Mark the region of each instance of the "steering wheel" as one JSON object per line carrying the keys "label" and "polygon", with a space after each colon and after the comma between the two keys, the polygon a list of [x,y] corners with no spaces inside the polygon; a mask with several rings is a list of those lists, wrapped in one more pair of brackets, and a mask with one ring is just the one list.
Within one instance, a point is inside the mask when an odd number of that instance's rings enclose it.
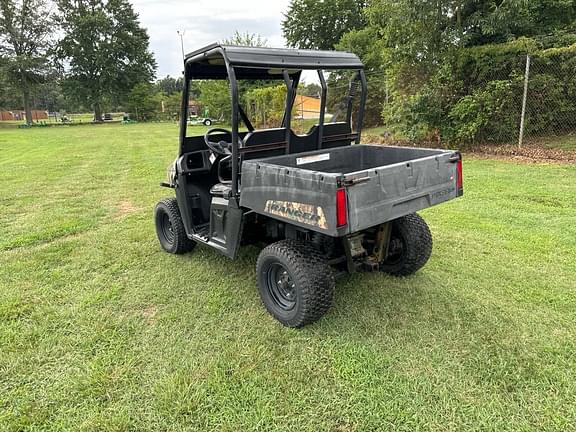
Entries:
{"label": "steering wheel", "polygon": [[231,143],[222,140],[218,142],[214,142],[209,139],[210,135],[217,133],[223,133],[231,135],[232,133],[228,130],[221,128],[214,128],[209,130],[205,133],[204,138],[205,143],[210,150],[217,154],[226,156],[232,154],[230,149]]}

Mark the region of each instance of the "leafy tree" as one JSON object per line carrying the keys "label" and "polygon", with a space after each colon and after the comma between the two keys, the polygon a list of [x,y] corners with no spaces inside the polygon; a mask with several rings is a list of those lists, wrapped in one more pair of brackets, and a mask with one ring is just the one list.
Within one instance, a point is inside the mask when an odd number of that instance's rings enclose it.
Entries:
{"label": "leafy tree", "polygon": [[162,93],[166,95],[170,95],[178,93],[178,94],[182,92],[183,86],[183,77],[174,78],[168,75],[166,77],[158,80],[155,85],[157,90]]}
{"label": "leafy tree", "polygon": [[321,87],[319,84],[315,83],[310,83],[308,84],[304,84],[299,86],[299,93],[305,96],[313,97],[318,98],[321,93]]}
{"label": "leafy tree", "polygon": [[230,92],[228,82],[223,80],[207,80],[199,82],[200,96],[199,101],[204,108],[208,109],[210,116],[214,118],[229,119],[231,118],[231,109]]}
{"label": "leafy tree", "polygon": [[54,15],[46,0],[0,0],[0,55],[3,59],[0,74],[5,76],[6,84],[18,90],[22,96],[23,107],[26,113],[26,120],[28,124],[32,123],[31,104],[31,96],[35,87],[44,81],[46,75],[51,68],[50,53],[52,45],[52,36],[55,32]]}
{"label": "leafy tree", "polygon": [[178,119],[180,114],[181,106],[181,94],[174,94],[163,97],[164,107],[165,114],[171,119]]}
{"label": "leafy tree", "polygon": [[460,4],[460,17],[464,43],[468,46],[506,42],[522,36],[546,35],[564,29],[573,28],[576,17],[576,3],[572,0],[488,0],[476,1],[468,0],[456,2]]}
{"label": "leafy tree", "polygon": [[363,11],[368,1],[358,0],[292,0],[282,22],[283,34],[289,46],[307,49],[322,49],[326,50],[333,49],[340,39],[346,32],[363,27],[366,23]]}
{"label": "leafy tree", "polygon": [[138,121],[149,121],[156,117],[161,108],[161,96],[156,92],[151,84],[143,82],[144,83],[139,83],[134,86],[128,95],[128,106],[131,113],[133,113]]}
{"label": "leafy tree", "polygon": [[[503,131],[488,130],[482,121],[472,120],[466,109],[474,105],[469,101],[490,100],[488,96],[507,87],[489,84],[494,80],[516,83],[511,75],[523,68],[526,53],[545,48],[568,46],[576,42],[576,37],[573,32],[576,22],[576,0],[371,0],[365,9],[366,25],[343,34],[336,48],[354,52],[361,57],[367,68],[369,90],[366,115],[367,125],[378,120],[377,112],[382,110],[384,122],[389,126],[399,126],[403,136],[424,138],[438,134],[459,139],[473,136],[477,139],[501,139]],[[459,100],[467,95],[473,95],[459,105]],[[513,111],[504,109],[500,112],[515,115]],[[551,86],[557,86],[555,81],[548,80]],[[461,128],[461,122],[471,122]]]}
{"label": "leafy tree", "polygon": [[278,127],[282,120],[285,108],[285,102],[287,90],[285,85],[277,85],[273,87],[256,88],[247,92],[245,96],[248,108],[248,112],[257,127]]}
{"label": "leafy tree", "polygon": [[18,91],[14,89],[12,83],[9,81],[6,73],[2,72],[5,67],[6,67],[7,59],[0,57],[0,110],[14,108],[21,106],[22,102],[22,98],[18,96]]}
{"label": "leafy tree", "polygon": [[236,30],[234,35],[221,41],[222,44],[227,45],[245,46],[254,47],[264,47],[268,45],[268,41],[260,35],[256,33],[250,33],[248,32],[242,33]]}
{"label": "leafy tree", "polygon": [[[230,89],[227,81],[221,80],[209,80],[198,82],[198,101],[207,109],[211,117],[226,119],[231,118],[231,110]],[[247,33],[241,33],[237,31],[231,37],[221,41],[222,44],[244,46],[261,47],[266,45],[268,41],[257,34]],[[260,87],[261,83],[251,82],[243,82],[239,91],[241,100],[245,93],[256,87]],[[194,97],[193,90],[191,90],[191,97]]]}
{"label": "leafy tree", "polygon": [[65,34],[59,45],[60,58],[68,64],[66,90],[94,110],[95,121],[101,121],[102,105],[106,102],[118,104],[123,102],[132,88],[139,83],[152,81],[155,71],[156,63],[149,49],[149,38],[145,29],[140,26],[137,15],[127,0],[58,0],[61,17],[61,24]]}

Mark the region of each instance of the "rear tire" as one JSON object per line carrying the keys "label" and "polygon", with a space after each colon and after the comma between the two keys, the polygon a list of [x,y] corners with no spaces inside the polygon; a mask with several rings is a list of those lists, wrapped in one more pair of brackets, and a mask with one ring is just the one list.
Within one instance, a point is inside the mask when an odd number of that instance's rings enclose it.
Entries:
{"label": "rear tire", "polygon": [[212,125],[212,121],[209,119],[205,119],[203,122],[204,125],[206,126],[210,126]]}
{"label": "rear tire", "polygon": [[166,198],[159,202],[155,208],[155,219],[156,233],[159,241],[162,247],[166,252],[174,254],[183,254],[189,252],[194,249],[196,243],[188,238],[183,224],[176,198]]}
{"label": "rear tire", "polygon": [[331,307],[335,285],[335,281],[331,268],[322,257],[319,251],[309,244],[300,241],[290,240],[282,240],[268,246],[261,251],[256,266],[258,287],[261,299],[268,312],[284,325],[288,327],[301,327],[316,321],[322,317]]}
{"label": "rear tire", "polygon": [[415,213],[393,220],[390,242],[387,259],[380,263],[380,271],[396,276],[406,276],[414,273],[424,266],[431,256],[432,248],[432,236],[428,226],[422,217]]}

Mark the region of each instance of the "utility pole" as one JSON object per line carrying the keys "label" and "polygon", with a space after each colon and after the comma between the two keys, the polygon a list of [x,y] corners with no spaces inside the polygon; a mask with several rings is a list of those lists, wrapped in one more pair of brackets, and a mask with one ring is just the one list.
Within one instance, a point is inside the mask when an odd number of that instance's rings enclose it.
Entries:
{"label": "utility pole", "polygon": [[183,41],[183,37],[185,34],[185,30],[182,31],[178,30],[177,33],[178,34],[180,38],[181,46],[182,60],[184,64],[185,58],[184,48]]}

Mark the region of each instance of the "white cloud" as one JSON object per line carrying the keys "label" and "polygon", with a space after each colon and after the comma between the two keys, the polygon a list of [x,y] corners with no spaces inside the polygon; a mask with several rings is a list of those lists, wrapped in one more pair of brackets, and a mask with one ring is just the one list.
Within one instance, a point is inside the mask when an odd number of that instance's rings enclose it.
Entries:
{"label": "white cloud", "polygon": [[167,75],[177,76],[181,73],[182,58],[179,38],[176,30],[184,31],[184,52],[189,52],[209,44],[232,36],[235,31],[257,33],[268,40],[269,46],[280,47],[285,45],[281,30],[282,15],[288,8],[289,0],[194,0],[190,1],[180,0],[169,0],[160,2],[151,0],[133,0],[134,9],[139,14],[142,25],[148,29],[151,48],[158,63],[158,78]]}

